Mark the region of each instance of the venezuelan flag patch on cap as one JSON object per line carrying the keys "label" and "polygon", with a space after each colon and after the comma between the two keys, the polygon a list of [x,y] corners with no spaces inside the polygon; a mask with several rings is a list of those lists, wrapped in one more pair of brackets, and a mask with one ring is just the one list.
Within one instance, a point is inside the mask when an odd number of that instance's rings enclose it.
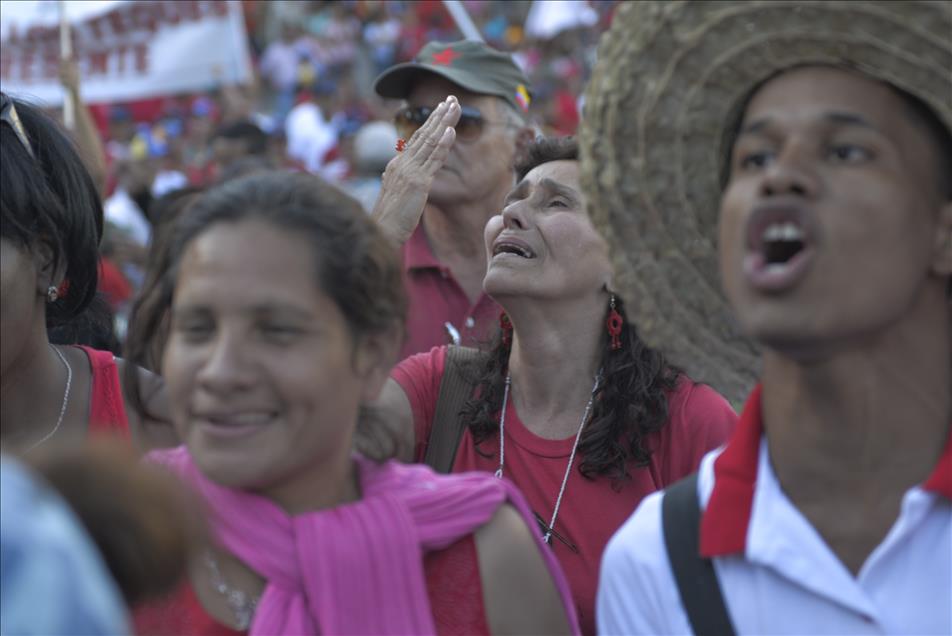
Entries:
{"label": "venezuelan flag patch on cap", "polygon": [[516,89],[515,96],[516,101],[524,111],[528,111],[531,100],[531,98],[525,85],[519,84]]}

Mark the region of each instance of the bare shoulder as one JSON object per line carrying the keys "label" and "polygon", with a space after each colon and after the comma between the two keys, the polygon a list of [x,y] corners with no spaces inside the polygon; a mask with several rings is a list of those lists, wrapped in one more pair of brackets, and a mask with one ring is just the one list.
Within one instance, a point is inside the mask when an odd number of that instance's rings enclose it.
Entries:
{"label": "bare shoulder", "polygon": [[119,376],[122,386],[125,405],[131,433],[136,446],[143,452],[156,448],[172,447],[180,443],[172,425],[164,381],[162,377],[143,368],[136,367],[135,379],[144,409],[142,413],[132,405],[136,402],[130,397],[137,387],[127,386],[126,374],[129,362],[117,356],[116,361]]}
{"label": "bare shoulder", "polygon": [[476,531],[475,537],[487,617],[493,634],[525,634],[530,633],[571,634],[571,628],[553,579],[531,534],[531,530],[515,508],[507,504],[500,507],[490,521]]}
{"label": "bare shoulder", "polygon": [[391,431],[397,443],[396,459],[407,463],[415,461],[414,455],[416,439],[412,409],[408,398],[403,388],[392,378],[388,378],[379,398],[373,405],[373,409],[378,416],[379,421]]}

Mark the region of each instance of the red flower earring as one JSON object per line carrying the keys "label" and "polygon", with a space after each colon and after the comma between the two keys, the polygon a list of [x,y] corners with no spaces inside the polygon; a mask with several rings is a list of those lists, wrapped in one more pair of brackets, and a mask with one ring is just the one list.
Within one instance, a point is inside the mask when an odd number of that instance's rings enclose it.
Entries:
{"label": "red flower earring", "polygon": [[615,295],[612,294],[610,300],[610,309],[606,323],[607,330],[610,337],[609,349],[613,351],[619,350],[621,347],[620,335],[623,327],[623,320],[621,315],[616,309],[616,302]]}

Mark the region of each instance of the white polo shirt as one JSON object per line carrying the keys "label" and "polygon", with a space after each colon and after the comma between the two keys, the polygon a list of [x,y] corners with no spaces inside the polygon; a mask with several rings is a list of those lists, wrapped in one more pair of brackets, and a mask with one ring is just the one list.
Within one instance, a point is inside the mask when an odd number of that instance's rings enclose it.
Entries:
{"label": "white polo shirt", "polygon": [[[700,533],[700,554],[712,558],[731,620],[738,634],[906,634],[911,635],[952,634],[952,435],[930,479],[904,493],[899,516],[882,543],[873,550],[856,578],[847,570],[810,524],[784,494],[771,467],[761,420],[760,387],[752,393],[728,446],[706,454],[699,469],[698,490],[703,509]],[[597,601],[597,626],[600,634],[692,634],[669,563],[662,530],[661,492],[648,496],[609,542],[603,557]]]}

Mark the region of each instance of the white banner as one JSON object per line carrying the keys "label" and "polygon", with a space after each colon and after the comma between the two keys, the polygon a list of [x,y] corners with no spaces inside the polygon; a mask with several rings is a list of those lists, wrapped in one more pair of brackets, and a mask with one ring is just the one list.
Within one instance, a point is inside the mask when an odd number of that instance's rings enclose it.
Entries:
{"label": "white banner", "polygon": [[88,102],[124,101],[177,93],[201,91],[220,85],[243,83],[250,80],[252,72],[246,34],[240,4],[233,0],[75,0],[62,3],[51,0],[29,1],[0,0],[0,89],[14,95],[55,105],[62,103],[63,95],[58,78],[60,51],[60,9],[65,9],[71,30],[73,54],[80,68],[82,98]]}

